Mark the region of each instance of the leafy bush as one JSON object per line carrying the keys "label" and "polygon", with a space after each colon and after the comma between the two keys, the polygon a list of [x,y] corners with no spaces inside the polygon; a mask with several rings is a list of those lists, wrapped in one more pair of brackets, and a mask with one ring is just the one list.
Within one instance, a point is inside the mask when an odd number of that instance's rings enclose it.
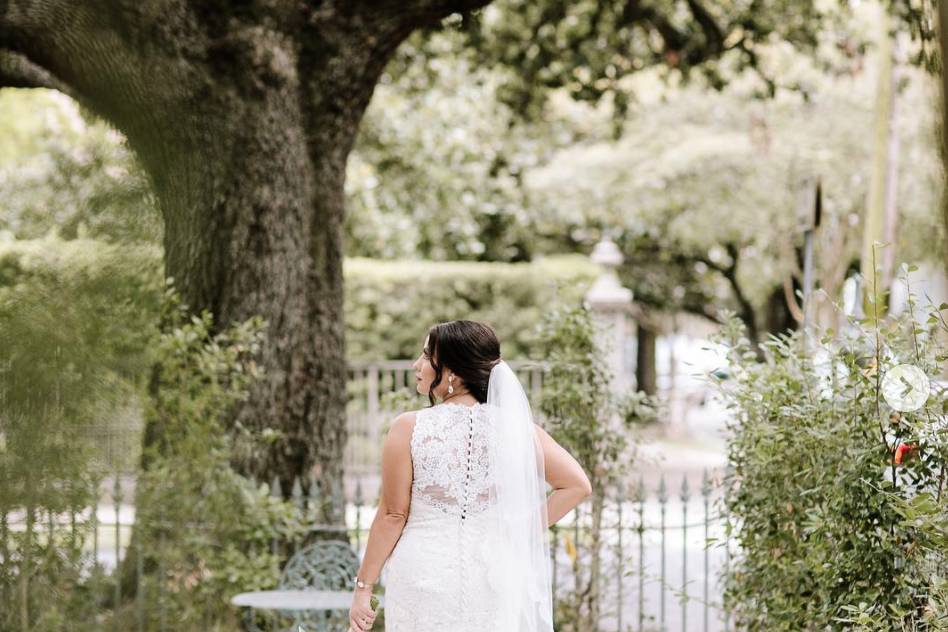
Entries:
{"label": "leafy bush", "polygon": [[582,540],[575,543],[576,555],[572,557],[576,587],[561,598],[557,596],[555,616],[557,631],[570,632],[598,629],[601,613],[600,578],[618,573],[621,569],[602,570],[601,563],[603,517],[607,493],[623,482],[627,464],[633,462],[634,444],[631,440],[633,428],[651,422],[656,417],[657,401],[641,392],[614,393],[611,386],[611,374],[597,340],[598,331],[592,315],[585,307],[559,306],[547,314],[540,327],[538,357],[546,357],[547,363],[540,406],[549,434],[575,457],[589,477],[593,491],[589,511],[589,523],[583,525]]}
{"label": "leafy bush", "polygon": [[90,564],[92,526],[81,516],[96,504],[96,490],[102,475],[102,463],[109,455],[96,441],[95,429],[120,422],[125,399],[133,396],[147,364],[143,359],[153,332],[150,299],[161,281],[150,257],[134,249],[112,246],[89,240],[61,241],[50,237],[39,241],[0,243],[0,491],[0,629],[65,629],[77,614],[92,609],[83,573]]}
{"label": "leafy bush", "polygon": [[[140,560],[146,626],[177,621],[175,629],[201,628],[205,620],[233,629],[234,610],[226,601],[235,592],[275,586],[285,553],[272,544],[297,542],[310,521],[293,503],[272,498],[267,489],[237,475],[227,464],[233,448],[223,430],[229,408],[243,397],[260,370],[251,358],[261,342],[261,322],[252,319],[214,336],[210,335],[211,315],[187,319],[172,288],[163,290],[157,249],[120,247],[85,239],[65,241],[51,236],[36,241],[10,241],[0,244],[0,405],[0,516],[8,522],[0,531],[0,629],[60,629],[102,629],[113,615],[133,628],[138,619],[136,602],[111,603],[116,579],[126,594],[136,584]],[[136,469],[142,455],[149,465],[136,484],[136,526],[117,578],[92,567],[92,524],[81,516],[98,503],[96,491],[103,474]],[[150,450],[141,455],[137,418],[128,419],[129,402],[141,402],[154,435]],[[133,441],[115,453],[96,444],[97,432],[119,432]],[[239,435],[246,449],[265,438]],[[48,533],[50,519],[63,523]],[[74,531],[68,516],[78,514]]]}
{"label": "leafy bush", "polygon": [[[725,604],[732,610],[738,630],[825,630],[853,626],[862,630],[946,630],[944,575],[948,537],[944,482],[946,456],[945,415],[948,405],[943,391],[934,391],[923,408],[910,412],[893,411],[882,395],[881,381],[896,364],[912,363],[933,377],[946,357],[937,344],[938,328],[946,329],[940,311],[948,308],[942,304],[917,326],[908,314],[888,321],[848,319],[848,330],[835,336],[830,329],[820,340],[822,345],[808,354],[803,330],[772,337],[765,343],[766,362],[758,363],[740,322],[732,314],[716,341],[726,344],[734,379],[716,383],[734,411],[728,454],[733,473],[727,477],[724,501],[730,516],[727,528],[741,547],[726,579]],[[917,446],[917,456],[897,463],[894,457],[900,444]]]}
{"label": "leafy bush", "polygon": [[[5,354],[0,360],[0,511],[19,521],[0,540],[0,626],[18,624],[24,610],[32,625],[57,630],[65,620],[78,629],[82,620],[96,629],[108,615],[136,622],[136,605],[108,603],[115,578],[98,571],[83,576],[91,562],[91,524],[79,519],[73,540],[70,527],[56,530],[52,542],[45,537],[49,512],[85,511],[96,503],[95,489],[103,473],[135,469],[142,457],[150,465],[138,482],[136,528],[120,573],[123,594],[137,583],[137,552],[141,549],[146,623],[152,625],[163,610],[165,620],[197,625],[197,618],[224,621],[235,614],[225,601],[233,592],[274,586],[283,555],[272,550],[273,540],[291,544],[308,518],[236,474],[227,466],[227,455],[259,445],[266,437],[236,433],[233,444],[225,444],[227,409],[242,397],[260,369],[249,360],[261,334],[259,322],[243,323],[215,337],[209,333],[211,316],[185,319],[172,292],[163,290],[159,247],[126,248],[88,239],[63,240],[51,234],[39,240],[0,240],[0,332]],[[359,262],[347,270],[349,341],[368,358],[403,357],[417,347],[419,314],[431,323],[463,314],[493,314],[505,339],[505,356],[516,355],[536,334],[521,320],[538,318],[538,304],[577,294],[595,273],[584,258],[521,265],[396,263]],[[144,406],[150,429],[160,431],[151,451],[141,454],[137,405]],[[408,269],[413,277],[439,281],[410,293],[398,277]],[[127,440],[118,450],[95,444],[96,432]],[[24,602],[18,582],[24,564],[32,572]],[[23,531],[27,503],[32,506],[30,532]]]}
{"label": "leafy bush", "polygon": [[257,316],[212,335],[212,318],[207,312],[187,318],[173,291],[169,290],[164,330],[156,348],[157,377],[153,380],[146,418],[155,430],[145,454],[149,466],[138,477],[136,532],[148,571],[142,586],[148,596],[150,623],[163,617],[179,630],[202,629],[209,621],[236,627],[235,612],[227,600],[236,592],[275,588],[284,556],[273,543],[300,543],[311,521],[291,502],[270,495],[266,484],[258,486],[231,469],[232,441],[224,426],[235,404],[248,396],[249,386],[263,374],[254,359],[263,340],[263,321]]}

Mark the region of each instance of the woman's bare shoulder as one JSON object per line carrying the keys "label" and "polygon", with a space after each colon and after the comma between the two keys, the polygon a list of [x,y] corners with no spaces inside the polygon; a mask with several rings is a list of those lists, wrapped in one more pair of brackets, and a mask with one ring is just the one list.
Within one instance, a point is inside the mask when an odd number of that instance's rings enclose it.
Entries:
{"label": "woman's bare shoulder", "polygon": [[403,412],[396,417],[395,423],[411,423],[415,421],[418,413],[421,412],[418,410],[412,410]]}
{"label": "woman's bare shoulder", "polygon": [[417,413],[420,411],[407,411],[398,415],[391,424],[389,430],[389,435],[395,434],[400,435],[408,435],[409,437],[417,419]]}

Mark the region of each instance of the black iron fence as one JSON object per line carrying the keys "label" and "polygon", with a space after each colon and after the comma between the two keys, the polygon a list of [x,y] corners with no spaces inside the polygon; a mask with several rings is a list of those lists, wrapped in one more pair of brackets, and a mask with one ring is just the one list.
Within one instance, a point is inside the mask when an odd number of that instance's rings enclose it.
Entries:
{"label": "black iron fence", "polygon": [[[721,573],[726,571],[731,554],[723,539],[720,546],[705,546],[711,537],[723,538],[723,521],[716,507],[718,482],[705,470],[696,490],[686,474],[674,494],[662,475],[656,489],[648,490],[641,478],[609,495],[601,524],[601,630],[729,630],[729,620],[722,608],[717,584]],[[90,604],[98,603],[109,592],[118,604],[129,576],[114,572],[128,557],[134,565],[135,602],[126,606],[138,615],[132,617],[136,631],[177,629],[162,611],[165,595],[143,587],[145,550],[131,546],[135,515],[128,488],[134,482],[128,477],[114,476],[102,487],[105,492],[94,507],[57,513],[48,511],[0,513],[0,577],[4,577],[4,604],[16,603],[16,591],[23,589],[17,566],[24,560],[16,548],[26,542],[64,542],[62,553],[87,578],[100,578],[94,585],[100,597],[90,596]],[[584,569],[589,536],[592,530],[590,505],[587,501],[551,528],[554,593],[558,599],[568,599]],[[368,498],[362,478],[354,478],[332,501],[346,503],[345,531],[352,546],[362,555],[375,509],[375,499]],[[313,492],[305,495],[300,480],[295,480],[290,495],[301,516],[314,515],[311,509],[322,504],[317,485],[306,485]],[[88,533],[86,549],[79,551],[71,550],[67,543],[80,541],[83,529]],[[158,565],[156,587],[166,586],[171,578],[159,577],[165,571]],[[282,497],[283,491],[276,480],[270,484],[270,494]],[[340,529],[329,525],[310,524],[312,530]],[[147,625],[145,611],[158,614],[147,618],[158,625]],[[116,619],[110,627],[127,631]]]}

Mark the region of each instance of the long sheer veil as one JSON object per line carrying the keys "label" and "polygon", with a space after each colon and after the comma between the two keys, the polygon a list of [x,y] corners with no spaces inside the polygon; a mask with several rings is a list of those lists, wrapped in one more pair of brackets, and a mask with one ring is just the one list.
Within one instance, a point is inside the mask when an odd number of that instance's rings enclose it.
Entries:
{"label": "long sheer veil", "polygon": [[487,550],[491,552],[491,579],[498,591],[500,619],[498,630],[514,632],[553,632],[551,565],[543,454],[535,429],[529,401],[515,373],[505,361],[501,360],[491,370],[487,399],[488,408],[493,418],[496,433],[490,449],[490,460],[495,484],[491,491],[491,502],[497,505],[487,529]]}

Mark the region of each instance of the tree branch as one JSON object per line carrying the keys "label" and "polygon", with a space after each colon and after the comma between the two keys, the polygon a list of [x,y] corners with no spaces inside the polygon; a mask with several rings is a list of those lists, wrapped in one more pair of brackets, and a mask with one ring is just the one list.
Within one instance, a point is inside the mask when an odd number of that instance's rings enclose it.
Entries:
{"label": "tree branch", "polygon": [[307,0],[302,4],[308,11],[334,16],[345,20],[356,18],[367,23],[371,22],[378,23],[396,21],[413,29],[429,26],[454,13],[465,14],[490,4],[493,0],[337,0],[328,2],[324,0]]}
{"label": "tree branch", "polygon": [[630,0],[624,5],[620,20],[620,24],[629,25],[639,22],[647,24],[655,29],[665,42],[666,48],[677,52],[683,50],[687,44],[687,39],[685,35],[674,27],[668,19],[652,7],[645,6],[638,0]]}
{"label": "tree branch", "polygon": [[359,6],[376,12],[381,11],[385,12],[390,11],[396,14],[402,14],[438,16],[442,17],[455,13],[466,12],[488,5],[493,0],[366,0],[358,3]]}
{"label": "tree branch", "polygon": [[723,48],[724,34],[714,18],[697,0],[687,0],[687,4],[695,19],[703,30],[708,46],[707,55],[712,56],[721,52]]}
{"label": "tree branch", "polygon": [[730,267],[719,264],[715,262],[706,256],[701,254],[695,254],[688,257],[691,260],[702,263],[711,269],[723,275],[728,275],[730,271]]}
{"label": "tree branch", "polygon": [[[161,55],[182,42],[171,40],[170,34],[179,35],[186,30],[185,22],[192,19],[179,2],[171,1],[160,6],[155,2],[133,3],[129,0],[90,0],[82,2],[63,0],[0,0],[0,48],[14,52],[27,60],[31,66],[24,66],[21,59],[15,62],[10,78],[44,85],[55,79],[55,87],[76,98],[93,111],[122,129],[145,107],[166,96],[158,86],[182,84],[181,70],[173,64],[164,64],[172,55]],[[146,51],[142,45],[146,33],[150,34],[154,46]],[[170,70],[178,74],[166,82],[160,75]]]}
{"label": "tree branch", "polygon": [[797,297],[794,295],[793,288],[793,280],[791,274],[784,277],[782,286],[783,292],[787,307],[792,316],[797,322],[803,324],[804,316],[802,308],[797,301]]}
{"label": "tree branch", "polygon": [[776,81],[772,78],[766,75],[760,67],[759,58],[757,54],[753,49],[753,43],[748,41],[747,36],[742,36],[734,46],[733,48],[739,48],[746,57],[751,68],[765,84],[768,90],[768,94],[772,99],[776,94],[777,88]]}
{"label": "tree branch", "polygon": [[715,263],[707,257],[702,255],[697,255],[693,257],[696,261],[700,261],[723,276],[731,287],[733,294],[740,308],[739,315],[748,327],[752,340],[756,341],[757,330],[756,321],[756,314],[753,306],[741,287],[737,276],[740,254],[740,247],[735,242],[725,242],[724,246],[730,258],[730,262],[725,265]]}
{"label": "tree branch", "polygon": [[32,62],[24,55],[8,50],[0,49],[0,87],[27,88],[43,88],[56,90],[75,98],[74,91],[48,71]]}

